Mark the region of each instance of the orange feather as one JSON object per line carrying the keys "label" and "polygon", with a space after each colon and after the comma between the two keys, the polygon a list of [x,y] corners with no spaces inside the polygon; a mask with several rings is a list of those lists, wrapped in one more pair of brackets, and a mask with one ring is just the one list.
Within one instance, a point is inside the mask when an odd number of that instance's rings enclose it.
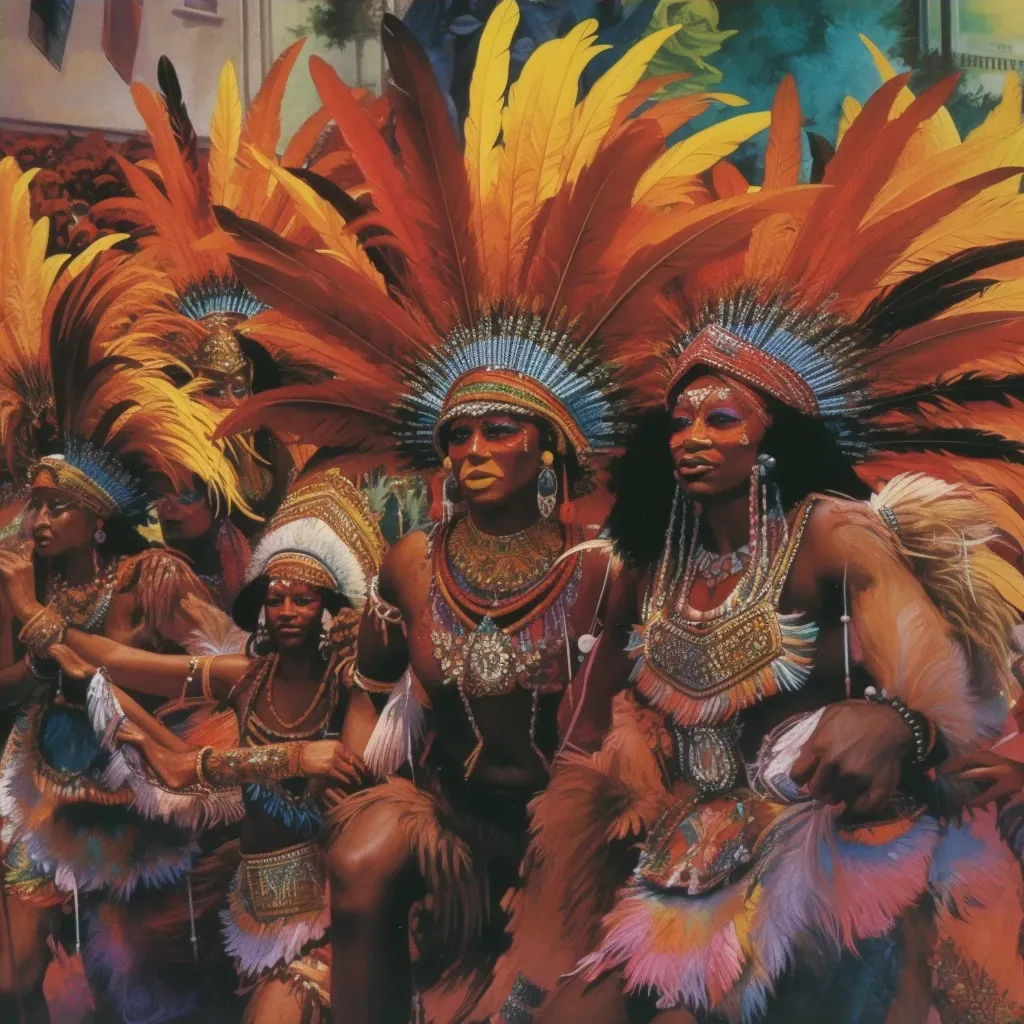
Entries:
{"label": "orange feather", "polygon": [[782,80],[776,92],[771,111],[772,118],[765,158],[765,173],[762,187],[766,189],[788,187],[798,184],[802,159],[802,145],[803,119],[795,81],[792,75],[786,74]]}

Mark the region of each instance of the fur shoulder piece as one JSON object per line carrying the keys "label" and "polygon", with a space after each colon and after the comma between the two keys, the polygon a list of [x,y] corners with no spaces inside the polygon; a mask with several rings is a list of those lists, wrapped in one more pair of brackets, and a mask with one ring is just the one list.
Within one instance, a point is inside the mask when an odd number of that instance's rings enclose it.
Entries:
{"label": "fur shoulder piece", "polygon": [[143,622],[152,635],[162,641],[171,641],[182,647],[185,638],[196,626],[188,617],[184,609],[185,599],[191,596],[209,604],[215,603],[207,587],[191,568],[183,557],[165,548],[152,548],[123,560],[118,571],[117,588],[119,592],[134,588]]}
{"label": "fur shoulder piece", "polygon": [[869,504],[887,526],[898,549],[908,561],[930,597],[956,633],[971,647],[980,648],[989,658],[1003,693],[1010,699],[1018,697],[1021,689],[1010,670],[1012,634],[1024,609],[1024,576],[991,548],[989,543],[998,537],[988,506],[963,487],[922,474],[903,474],[895,477],[871,498]]}

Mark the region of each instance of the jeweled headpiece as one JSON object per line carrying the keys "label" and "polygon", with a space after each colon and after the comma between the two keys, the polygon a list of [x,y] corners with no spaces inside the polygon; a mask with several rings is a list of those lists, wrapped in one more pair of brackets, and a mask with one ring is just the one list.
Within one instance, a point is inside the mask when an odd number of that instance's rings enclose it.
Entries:
{"label": "jeweled headpiece", "polygon": [[152,498],[139,479],[135,477],[110,453],[80,438],[70,437],[65,441],[62,454],[46,455],[38,461],[32,471],[32,487],[37,488],[53,488],[72,496],[78,503],[105,519],[117,516],[138,519],[145,518]]}
{"label": "jeweled headpiece", "polygon": [[253,584],[260,578],[287,579],[338,592],[357,609],[365,600],[370,579],[375,575],[386,549],[386,544],[365,496],[335,468],[300,479],[284,500],[254,549],[248,573],[248,582],[236,601],[235,618],[245,628],[252,628],[258,612]]}
{"label": "jeweled headpiece", "polygon": [[700,367],[731,377],[828,426],[865,481],[876,487],[901,471],[990,484],[1003,492],[1024,490],[1024,438],[1019,426],[1024,398],[1018,327],[1024,314],[1018,280],[1024,252],[1024,221],[1019,193],[1021,173],[1004,133],[1022,133],[1020,102],[1011,91],[999,114],[963,144],[943,106],[956,84],[954,76],[914,99],[906,88],[906,75],[889,77],[841,133],[839,145],[818,186],[798,184],[801,116],[795,86],[787,79],[775,99],[766,176],[760,194],[805,192],[807,202],[793,201],[789,214],[765,222],[739,251],[673,283],[661,306],[676,335],[656,346],[623,338],[605,348],[644,405],[659,406],[672,399],[681,381]]}
{"label": "jeweled headpiece", "polygon": [[[341,447],[351,455],[349,470],[383,464],[438,465],[442,427],[455,416],[499,410],[542,418],[579,459],[614,444],[623,406],[598,350],[605,337],[633,331],[638,314],[652,304],[665,277],[731,247],[770,211],[758,195],[739,196],[708,221],[691,187],[716,158],[663,147],[673,117],[658,102],[637,112],[658,86],[638,85],[649,61],[676,27],[653,33],[631,49],[578,101],[579,76],[602,48],[596,42],[597,21],[586,21],[536,50],[508,92],[509,51],[520,13],[515,0],[502,0],[482,32],[462,146],[427,57],[404,25],[387,15],[382,33],[392,75],[393,132],[372,122],[330,66],[313,57],[311,75],[363,178],[371,209],[325,202],[326,192],[276,166],[268,168],[296,203],[296,212],[321,235],[312,246],[293,245],[226,211],[217,211],[221,223],[236,240],[233,264],[240,279],[260,298],[301,325],[302,331],[282,330],[273,340],[287,351],[314,360],[334,378],[310,387],[284,388],[251,398],[225,421],[224,430],[265,425],[311,442]],[[765,128],[767,115],[748,115],[736,140]]]}

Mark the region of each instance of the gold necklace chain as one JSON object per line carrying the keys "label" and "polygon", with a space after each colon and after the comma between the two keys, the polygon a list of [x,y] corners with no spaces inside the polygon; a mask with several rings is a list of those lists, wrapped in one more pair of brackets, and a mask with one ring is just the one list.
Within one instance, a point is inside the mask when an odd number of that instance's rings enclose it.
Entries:
{"label": "gold necklace chain", "polygon": [[273,701],[273,683],[279,663],[279,656],[274,654],[266,686],[267,702],[268,709],[278,725],[285,729],[295,729],[302,725],[312,714],[318,705],[326,689],[330,672],[330,667],[325,671],[318,688],[306,710],[294,721],[286,721],[278,712]]}
{"label": "gold necklace chain", "polygon": [[525,590],[545,576],[562,553],[564,537],[560,523],[541,519],[515,534],[493,535],[480,530],[468,515],[458,521],[447,536],[446,553],[452,570],[478,593],[496,596],[504,596]]}

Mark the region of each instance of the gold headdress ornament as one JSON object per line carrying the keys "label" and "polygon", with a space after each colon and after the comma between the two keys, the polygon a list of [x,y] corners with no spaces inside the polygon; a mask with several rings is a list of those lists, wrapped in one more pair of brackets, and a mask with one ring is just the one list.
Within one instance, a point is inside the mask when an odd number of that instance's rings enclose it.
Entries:
{"label": "gold headdress ornament", "polygon": [[[504,0],[493,12],[481,36],[462,147],[427,58],[403,24],[387,15],[383,35],[392,75],[393,136],[378,129],[327,63],[312,57],[311,75],[352,156],[372,211],[352,222],[305,183],[251,149],[250,154],[290,193],[300,214],[321,236],[315,246],[296,245],[224,209],[216,212],[235,240],[233,265],[240,279],[275,310],[265,331],[282,349],[303,354],[336,376],[323,384],[279,389],[256,396],[225,420],[224,430],[264,425],[349,451],[352,470],[390,462],[437,465],[440,427],[459,412],[507,409],[546,420],[581,459],[614,443],[620,396],[599,356],[597,341],[627,331],[667,278],[737,246],[768,213],[786,208],[788,196],[744,195],[709,209],[699,175],[768,123],[768,114],[744,114],[665,152],[663,138],[715,97],[697,97],[687,113],[666,100],[637,112],[659,86],[640,81],[651,58],[676,27],[654,33],[630,49],[577,103],[579,75],[599,52],[596,21],[586,21],[534,51],[507,96],[509,49],[520,16],[515,0]],[[286,312],[296,326],[272,322]]]}
{"label": "gold headdress ornament", "polygon": [[[235,72],[230,60],[222,68],[210,129],[210,154],[205,168],[200,165],[196,138],[172,63],[162,56],[157,70],[162,96],[136,81],[131,92],[151,138],[155,161],[141,166],[119,161],[136,199],[126,201],[151,222],[156,231],[140,238],[145,255],[172,279],[182,320],[168,341],[174,354],[190,366],[197,377],[210,370],[220,375],[252,374],[252,367],[235,334],[250,318],[267,308],[234,276],[212,208],[219,204],[297,240],[311,240],[316,236],[304,223],[295,221],[289,196],[277,183],[266,166],[251,159],[239,159],[251,148],[276,165],[281,126],[280,109],[288,79],[304,40],[298,40],[276,60],[244,117]],[[328,120],[319,110],[301,127],[285,151],[283,160],[293,166],[310,164],[310,172],[324,170],[338,161],[308,160]],[[157,172],[162,189],[149,176]]]}
{"label": "gold headdress ornament", "polygon": [[37,486],[54,486],[103,517],[121,516],[143,520],[159,479],[184,487],[195,475],[206,481],[214,498],[241,505],[234,474],[220,447],[211,440],[216,419],[173,384],[163,370],[169,359],[157,345],[176,316],[170,306],[172,293],[168,280],[139,260],[114,252],[98,255],[125,237],[110,235],[70,262],[63,256],[44,258],[48,227],[46,220],[31,222],[27,186],[32,174],[21,174],[13,158],[0,162],[0,237],[4,251],[0,360],[6,406],[0,429],[12,472],[27,473]]}
{"label": "gold headdress ornament", "polygon": [[376,573],[386,550],[386,544],[364,494],[334,467],[300,479],[285,499],[254,549],[248,573],[248,584],[236,600],[235,617],[244,628],[252,628],[258,610],[254,602],[252,584],[259,578],[283,579],[302,582],[343,595],[353,607],[359,608],[365,600],[369,582]]}

